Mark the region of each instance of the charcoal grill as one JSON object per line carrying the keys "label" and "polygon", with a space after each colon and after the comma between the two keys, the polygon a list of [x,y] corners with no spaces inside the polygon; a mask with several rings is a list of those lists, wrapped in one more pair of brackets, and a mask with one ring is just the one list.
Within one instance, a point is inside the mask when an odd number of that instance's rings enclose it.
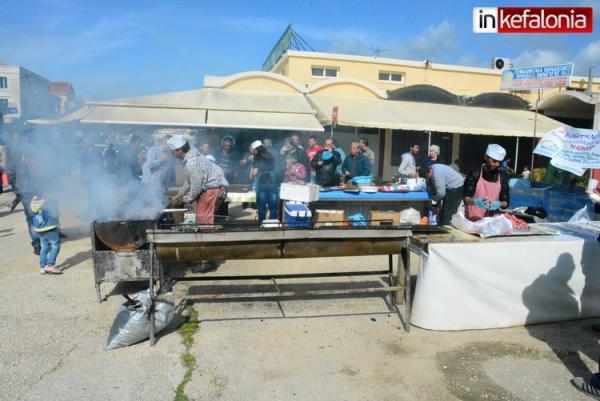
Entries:
{"label": "charcoal grill", "polygon": [[[263,280],[271,280],[277,288],[277,292],[259,293],[186,295],[187,300],[209,300],[239,298],[276,297],[375,292],[390,292],[390,310],[397,304],[405,304],[405,322],[410,321],[410,239],[413,228],[421,233],[445,231],[436,227],[409,226],[403,227],[382,226],[314,228],[260,228],[255,224],[230,224],[209,226],[174,226],[167,229],[159,228],[146,230],[150,252],[156,255],[152,260],[149,277],[159,276],[165,278],[156,292],[154,280],[149,280],[150,292],[155,300],[162,300],[156,294],[168,289],[178,281]],[[252,259],[275,259],[346,256],[365,256],[370,255],[388,255],[388,266],[386,270],[374,270],[301,274],[281,274],[237,276],[210,275],[174,277],[165,271],[165,266],[173,262],[197,262],[205,260]],[[364,276],[369,275],[387,275],[387,285],[377,287],[330,290],[302,291],[280,291],[275,280],[280,279],[343,276]],[[395,276],[393,270],[393,254],[398,256],[398,268]],[[150,344],[154,344],[154,330],[151,330]],[[409,325],[405,323],[405,330],[409,331]]]}
{"label": "charcoal grill", "polygon": [[101,286],[102,282],[111,282],[144,281],[149,279],[151,260],[155,255],[150,250],[146,238],[146,230],[156,227],[156,220],[113,220],[104,222],[94,221],[91,226],[92,253],[94,270],[95,287],[98,302],[102,302]]}

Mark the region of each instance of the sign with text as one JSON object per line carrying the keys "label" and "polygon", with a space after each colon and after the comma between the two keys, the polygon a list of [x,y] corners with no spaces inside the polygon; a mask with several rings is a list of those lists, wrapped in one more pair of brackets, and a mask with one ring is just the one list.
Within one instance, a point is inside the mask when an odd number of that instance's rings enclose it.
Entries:
{"label": "sign with text", "polygon": [[473,33],[516,33],[520,34],[533,33],[593,33],[593,7],[536,7],[473,7]]}
{"label": "sign with text", "polygon": [[516,90],[521,90],[540,89],[554,87],[562,87],[570,85],[574,66],[572,63],[563,64],[542,66],[511,69],[505,70],[502,74],[501,85],[501,89]]}
{"label": "sign with text", "polygon": [[580,176],[589,168],[600,168],[600,131],[573,128],[569,127],[560,127],[549,132],[540,140],[533,153],[551,158],[552,165]]}

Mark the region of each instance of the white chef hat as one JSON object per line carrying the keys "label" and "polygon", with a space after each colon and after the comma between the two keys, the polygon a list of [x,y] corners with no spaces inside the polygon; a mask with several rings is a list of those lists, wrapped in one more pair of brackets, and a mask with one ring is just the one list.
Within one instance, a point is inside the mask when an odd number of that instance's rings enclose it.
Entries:
{"label": "white chef hat", "polygon": [[181,135],[176,135],[172,137],[167,141],[169,148],[169,149],[174,150],[182,148],[187,142],[187,140]]}
{"label": "white chef hat", "polygon": [[506,150],[501,146],[497,144],[489,144],[486,150],[486,155],[491,158],[498,161],[503,161],[506,155]]}
{"label": "white chef hat", "polygon": [[260,140],[256,140],[250,144],[250,150],[254,150],[261,146],[262,146],[262,142]]}

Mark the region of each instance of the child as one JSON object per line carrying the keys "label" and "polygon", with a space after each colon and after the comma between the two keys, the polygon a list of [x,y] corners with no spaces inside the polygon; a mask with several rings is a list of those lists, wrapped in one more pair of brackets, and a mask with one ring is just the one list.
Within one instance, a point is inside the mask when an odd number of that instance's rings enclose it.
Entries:
{"label": "child", "polygon": [[306,178],[306,170],[303,164],[298,161],[296,155],[293,153],[288,156],[287,160],[287,164],[285,174],[285,182],[304,183]]}
{"label": "child", "polygon": [[62,274],[63,272],[55,267],[56,259],[60,249],[60,234],[58,228],[58,221],[57,214],[53,213],[52,209],[44,198],[33,197],[30,206],[32,213],[32,220],[33,226],[40,239],[40,274]]}

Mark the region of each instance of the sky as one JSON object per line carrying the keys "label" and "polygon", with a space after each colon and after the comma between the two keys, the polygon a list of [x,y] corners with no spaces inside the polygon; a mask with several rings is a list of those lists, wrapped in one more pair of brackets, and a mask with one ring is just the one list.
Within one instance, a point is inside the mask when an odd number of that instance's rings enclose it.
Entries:
{"label": "sky", "polygon": [[[263,62],[288,24],[317,51],[374,56],[377,49],[380,57],[386,57],[483,67],[490,67],[492,57],[509,57],[514,67],[574,62],[576,74],[587,76],[589,65],[596,64],[595,76],[600,76],[600,0],[526,1],[485,0],[475,1],[447,0],[435,1],[356,1],[352,0],[306,1],[195,1],[35,0],[3,1],[3,18],[0,27],[0,63],[22,66],[53,81],[70,81],[78,95],[86,100],[128,97],[201,88],[204,75],[226,75],[260,69]],[[590,34],[476,34],[472,32],[472,7],[509,6],[590,6],[594,8],[594,32]]]}

